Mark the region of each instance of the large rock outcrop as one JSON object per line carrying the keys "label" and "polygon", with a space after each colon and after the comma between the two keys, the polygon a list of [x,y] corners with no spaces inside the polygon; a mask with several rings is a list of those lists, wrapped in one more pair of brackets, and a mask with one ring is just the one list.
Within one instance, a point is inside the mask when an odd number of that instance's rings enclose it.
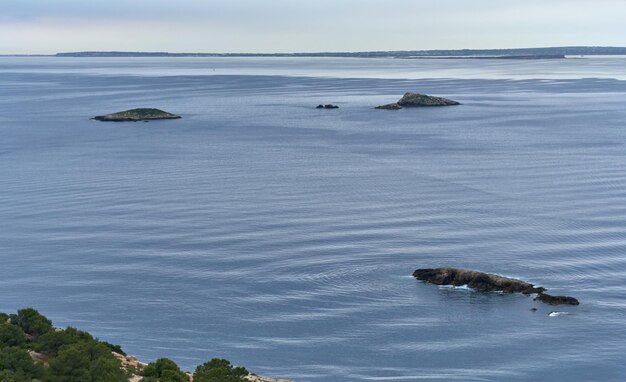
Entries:
{"label": "large rock outcrop", "polygon": [[475,271],[456,268],[430,268],[426,269],[417,269],[412,275],[419,280],[438,285],[448,285],[459,286],[466,285],[470,288],[480,291],[494,291],[508,293],[537,294],[536,300],[553,305],[562,304],[579,305],[578,300],[572,297],[562,296],[553,296],[543,293],[547,290],[542,287],[537,287],[532,284],[519,280],[492,274]]}
{"label": "large rock outcrop", "polygon": [[567,296],[554,296],[543,293],[539,293],[535,300],[552,305],[564,305],[562,304],[571,305],[579,305],[579,301],[575,298]]}
{"label": "large rock outcrop", "polygon": [[443,106],[448,106],[459,105],[462,103],[445,98],[416,93],[406,92],[400,100],[394,103],[378,106],[375,109],[396,110],[402,109],[404,107],[420,107]]}
{"label": "large rock outcrop", "polygon": [[428,95],[408,92],[396,103],[403,107],[417,107],[440,106],[447,106],[460,105],[460,103],[456,101],[445,98],[432,96]]}
{"label": "large rock outcrop", "polygon": [[376,107],[375,108],[375,109],[392,110],[398,110],[403,108],[397,103],[392,103],[390,104],[381,105]]}
{"label": "large rock outcrop", "polygon": [[123,122],[126,121],[145,121],[167,119],[177,119],[181,118],[180,116],[154,108],[137,108],[119,112],[113,113],[94,117],[93,119],[101,121]]}
{"label": "large rock outcrop", "polygon": [[486,273],[455,268],[436,268],[432,269],[417,269],[412,275],[420,280],[439,285],[450,285],[459,286],[466,285],[471,288],[481,291],[499,291],[507,293],[521,293],[525,294],[542,293],[546,289],[541,287],[536,287],[532,284],[519,280]]}

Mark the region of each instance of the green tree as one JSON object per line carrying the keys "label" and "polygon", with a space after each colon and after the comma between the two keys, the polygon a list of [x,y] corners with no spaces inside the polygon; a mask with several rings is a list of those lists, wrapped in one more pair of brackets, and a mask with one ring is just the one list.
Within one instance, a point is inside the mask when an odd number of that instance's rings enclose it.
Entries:
{"label": "green tree", "polygon": [[40,381],[37,379],[33,379],[32,376],[20,371],[6,370],[0,370],[0,382],[29,382]]}
{"label": "green tree", "polygon": [[119,362],[111,353],[107,346],[96,341],[83,341],[68,345],[63,345],[59,350],[58,355],[50,360],[50,370],[49,382],[123,382],[128,381],[123,372]]}
{"label": "green tree", "polygon": [[18,310],[17,315],[11,315],[11,323],[20,326],[25,333],[37,336],[41,335],[53,329],[52,322],[42,315],[36,310],[32,308],[27,308]]}
{"label": "green tree", "polygon": [[189,380],[187,375],[181,371],[174,361],[166,358],[161,358],[156,361],[146,366],[142,373],[143,377],[142,382],[188,382]]}
{"label": "green tree", "polygon": [[27,339],[26,336],[20,327],[4,322],[0,324],[0,348],[7,346],[21,346],[25,344]]}
{"label": "green tree", "polygon": [[18,347],[5,347],[0,349],[0,370],[3,372],[0,375],[0,381],[14,381],[18,382],[25,381],[30,381],[36,378],[41,378],[44,373],[43,365],[34,363],[26,350]]}
{"label": "green tree", "polygon": [[78,346],[78,344],[66,345],[60,350],[57,357],[50,359],[50,381],[67,382],[85,382],[90,380],[89,367],[90,369],[90,357],[82,346]]}
{"label": "green tree", "polygon": [[94,341],[93,337],[88,332],[82,331],[72,327],[68,327],[64,330],[51,330],[37,338],[35,345],[35,349],[40,352],[44,352],[50,355],[56,355],[61,347],[65,345],[68,345],[83,341]]}
{"label": "green tree", "polygon": [[125,374],[120,368],[121,367],[119,361],[113,357],[100,357],[92,363],[90,368],[91,382],[102,382],[127,381]]}
{"label": "green tree", "polygon": [[215,358],[197,367],[193,376],[194,382],[237,382],[245,380],[244,378],[250,373],[243,367],[233,367],[228,360]]}
{"label": "green tree", "polygon": [[106,346],[112,351],[122,355],[127,355],[125,351],[122,349],[120,345],[115,345],[105,341],[99,341]]}

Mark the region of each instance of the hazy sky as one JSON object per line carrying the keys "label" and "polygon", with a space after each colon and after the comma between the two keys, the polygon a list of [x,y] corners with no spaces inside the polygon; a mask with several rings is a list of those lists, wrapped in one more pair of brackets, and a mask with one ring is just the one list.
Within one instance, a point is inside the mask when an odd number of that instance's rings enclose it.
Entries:
{"label": "hazy sky", "polygon": [[103,50],[192,52],[288,52],[487,48],[583,45],[626,46],[626,0],[321,0],[16,0],[0,0],[0,54],[17,53],[53,53],[62,51]]}

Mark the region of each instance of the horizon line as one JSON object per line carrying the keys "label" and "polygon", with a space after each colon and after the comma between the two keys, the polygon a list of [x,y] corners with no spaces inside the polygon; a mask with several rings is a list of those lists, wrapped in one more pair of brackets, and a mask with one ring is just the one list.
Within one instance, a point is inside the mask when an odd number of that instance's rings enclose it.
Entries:
{"label": "horizon line", "polygon": [[546,46],[524,47],[488,48],[465,48],[449,49],[445,48],[431,49],[414,49],[392,50],[369,50],[353,51],[349,50],[343,51],[313,51],[269,52],[204,52],[197,51],[193,52],[161,51],[127,50],[87,50],[65,51],[53,53],[0,53],[0,56],[42,56],[49,57],[72,54],[101,54],[105,53],[114,54],[158,54],[181,55],[268,55],[312,55],[335,54],[373,54],[396,53],[407,53],[420,52],[424,53],[447,52],[495,51],[535,50],[554,49],[626,49],[626,46],[594,45],[564,45],[562,46]]}

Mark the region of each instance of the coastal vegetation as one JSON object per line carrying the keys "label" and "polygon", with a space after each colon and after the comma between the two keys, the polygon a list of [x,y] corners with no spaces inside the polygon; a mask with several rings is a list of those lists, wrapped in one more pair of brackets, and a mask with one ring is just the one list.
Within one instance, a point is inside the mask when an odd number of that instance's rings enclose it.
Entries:
{"label": "coastal vegetation", "polygon": [[144,382],[187,382],[189,379],[188,375],[181,370],[175,362],[166,358],[161,358],[147,365],[140,374],[145,377],[141,380]]}
{"label": "coastal vegetation", "polygon": [[126,356],[121,347],[96,338],[87,332],[71,327],[63,329],[54,327],[51,321],[33,308],[19,309],[16,314],[0,313],[0,382],[187,382],[191,381],[198,382],[234,382],[247,380],[251,375],[244,367],[235,367],[226,359],[213,359],[197,367],[194,374],[183,372],[175,362],[166,358],[162,358],[146,365],[139,362],[126,362],[135,358]]}

